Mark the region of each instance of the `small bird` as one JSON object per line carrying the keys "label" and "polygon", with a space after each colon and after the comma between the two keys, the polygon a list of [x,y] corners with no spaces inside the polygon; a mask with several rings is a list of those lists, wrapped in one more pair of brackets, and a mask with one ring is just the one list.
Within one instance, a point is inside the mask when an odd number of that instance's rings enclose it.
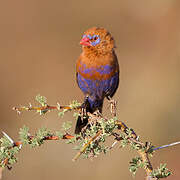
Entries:
{"label": "small bird", "polygon": [[[76,77],[77,83],[82,92],[84,93],[85,97],[84,105],[87,112],[93,113],[97,110],[102,114],[102,109],[104,98],[111,99],[115,93],[118,87],[119,83],[119,66],[118,62],[117,57],[114,50],[115,46],[114,40],[110,33],[104,28],[98,27],[94,27],[85,31],[80,42],[82,46],[82,52],[76,63]],[[86,126],[88,122],[88,118],[83,118],[79,116],[77,120],[75,131],[76,134],[79,134],[84,126]]]}

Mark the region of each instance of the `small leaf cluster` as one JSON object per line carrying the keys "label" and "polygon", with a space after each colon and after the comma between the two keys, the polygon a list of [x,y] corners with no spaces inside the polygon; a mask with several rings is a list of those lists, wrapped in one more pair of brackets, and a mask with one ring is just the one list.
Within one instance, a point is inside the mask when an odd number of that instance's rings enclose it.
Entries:
{"label": "small leaf cluster", "polygon": [[[76,143],[76,144],[73,149],[79,150],[86,144],[100,131],[102,131],[102,132],[99,137],[98,137],[93,141],[90,143],[82,154],[84,158],[92,157],[96,157],[101,153],[107,153],[109,149],[109,147],[105,145],[106,138],[112,135],[112,131],[113,132],[116,127],[117,129],[116,122],[117,118],[112,118],[108,120],[101,118],[98,122],[90,124],[90,122],[86,127],[86,128],[81,134],[73,136],[75,137],[73,138],[68,140],[65,142],[69,144],[72,143]],[[72,124],[72,122],[65,122],[62,124],[62,128],[65,132],[71,128]]]}
{"label": "small leaf cluster", "polygon": [[159,166],[158,168],[153,170],[151,174],[152,177],[155,178],[159,178],[157,179],[161,178],[165,178],[169,176],[170,174],[171,176],[171,172],[167,169],[169,168],[166,168],[166,164],[160,164],[160,168]]}
{"label": "small leaf cluster", "polygon": [[116,123],[117,119],[117,117],[114,117],[108,120],[106,120],[102,118],[101,119],[99,122],[103,131],[103,134],[108,136],[111,135],[112,135],[112,133],[117,127]]}
{"label": "small leaf cluster", "polygon": [[41,128],[39,129],[38,129],[37,133],[35,135],[30,141],[31,148],[32,147],[41,146],[43,144],[46,137],[51,137],[52,135],[49,130],[48,130],[45,128]]}
{"label": "small leaf cluster", "polygon": [[133,141],[129,140],[134,138],[132,138],[133,132],[134,131],[130,128],[126,128],[126,129],[125,131],[120,133],[121,141],[120,140],[121,147],[125,147],[125,146],[130,144],[130,147],[133,149],[137,150],[142,149],[142,146],[139,144],[138,139],[135,141]]}
{"label": "small leaf cluster", "polygon": [[68,110],[66,109],[64,109],[58,113],[58,116],[62,118]]}
{"label": "small leaf cluster", "polygon": [[19,133],[20,137],[20,139],[24,146],[25,145],[30,144],[31,147],[34,147],[39,146],[43,144],[47,137],[51,137],[53,134],[46,128],[39,128],[37,132],[34,136],[30,136],[29,129],[28,127],[24,126],[22,127],[24,128],[21,128]]}
{"label": "small leaf cluster", "polygon": [[75,109],[79,107],[80,105],[81,107],[81,103],[79,103],[79,102],[75,100],[71,102],[69,106],[71,109]]}
{"label": "small leaf cluster", "polygon": [[[7,167],[11,168],[11,165],[17,162],[17,159],[16,154],[19,152],[20,148],[21,147],[14,146],[7,137],[3,136],[0,140],[0,167],[5,167],[7,164]],[[6,164],[7,159],[8,161]]]}
{"label": "small leaf cluster", "polygon": [[142,157],[137,157],[133,158],[130,162],[130,164],[129,168],[130,172],[132,172],[134,176],[139,168],[144,168],[145,170],[146,166],[147,168],[148,162],[143,162],[141,158]]}
{"label": "small leaf cluster", "polygon": [[41,104],[41,106],[46,106],[47,104],[47,98],[43,96],[42,97],[39,93],[35,98],[37,102]]}
{"label": "small leaf cluster", "polygon": [[23,145],[25,145],[30,144],[30,140],[29,135],[30,135],[29,130],[29,128],[25,126],[24,125],[21,129],[20,127],[19,136],[21,141]]}
{"label": "small leaf cluster", "polygon": [[85,158],[92,157],[97,157],[100,153],[104,153],[105,154],[108,152],[109,148],[105,143],[106,142],[106,138],[112,135],[112,132],[117,128],[116,123],[115,123],[117,119],[116,118],[112,118],[108,120],[102,118],[96,123],[87,125],[87,127],[85,131],[80,135],[82,135],[81,138],[78,139],[79,146],[76,146],[76,149],[79,149],[89,142],[94,136],[96,136],[99,131],[103,131],[102,132],[99,137],[98,137],[88,145],[83,154],[84,159]]}

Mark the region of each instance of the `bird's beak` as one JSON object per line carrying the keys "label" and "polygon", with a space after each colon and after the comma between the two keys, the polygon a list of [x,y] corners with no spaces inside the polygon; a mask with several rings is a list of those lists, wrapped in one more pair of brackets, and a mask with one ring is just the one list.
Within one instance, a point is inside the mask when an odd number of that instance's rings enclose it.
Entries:
{"label": "bird's beak", "polygon": [[81,39],[80,44],[81,45],[87,46],[91,46],[90,39],[87,37],[85,37]]}

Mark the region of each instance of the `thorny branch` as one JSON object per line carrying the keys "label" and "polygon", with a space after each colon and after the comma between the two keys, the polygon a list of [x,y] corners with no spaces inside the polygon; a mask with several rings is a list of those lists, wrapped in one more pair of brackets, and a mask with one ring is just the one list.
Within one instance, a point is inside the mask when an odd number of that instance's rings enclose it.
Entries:
{"label": "thorny branch", "polygon": [[[11,169],[12,160],[9,158],[14,158],[16,162],[16,160],[9,150],[17,146],[18,150],[17,151],[21,150],[22,146],[28,144],[35,146],[43,144],[44,141],[51,140],[60,140],[64,139],[69,141],[69,143],[79,142],[80,146],[78,147],[79,151],[73,159],[73,161],[77,160],[81,155],[85,155],[85,157],[95,157],[101,152],[105,153],[110,150],[119,142],[121,145],[123,147],[128,144],[134,149],[136,150],[139,155],[139,157],[134,158],[130,163],[130,170],[134,175],[139,167],[145,168],[146,176],[146,180],[155,180],[169,176],[170,174],[169,170],[164,165],[160,165],[160,168],[154,171],[149,157],[154,151],[162,148],[167,147],[178,144],[178,142],[168,145],[156,148],[155,148],[149,143],[145,143],[141,142],[139,137],[134,130],[125,125],[122,121],[118,120],[116,116],[116,102],[110,99],[110,110],[113,117],[110,119],[102,116],[102,114],[96,112],[95,114],[88,113],[89,121],[87,125],[82,129],[82,133],[79,135],[72,135],[67,132],[69,125],[64,125],[65,132],[57,135],[46,130],[41,130],[34,136],[30,135],[26,127],[21,133],[23,137],[21,141],[14,142],[7,134],[3,132],[4,136],[10,143],[8,147],[7,153],[7,157],[1,158],[0,167],[8,167],[8,169]],[[19,113],[23,111],[30,111],[34,110],[40,114],[44,114],[52,110],[62,110],[61,115],[64,115],[65,112],[73,110],[82,112],[81,109],[81,104],[74,102],[68,106],[62,106],[58,104],[56,106],[52,106],[48,105],[45,97],[38,95],[35,99],[42,105],[34,107],[32,105],[20,107],[14,107],[13,109]],[[114,138],[113,144],[109,147],[104,147],[105,138],[109,136]],[[1,140],[1,147],[4,140]]]}
{"label": "thorny branch", "polygon": [[36,97],[36,101],[40,104],[42,105],[40,106],[32,106],[31,102],[30,104],[29,102],[29,106],[13,107],[12,109],[16,111],[19,115],[22,111],[35,111],[40,113],[40,115],[50,111],[53,110],[58,110],[58,111],[62,110],[66,111],[77,110],[81,109],[81,104],[76,102],[77,101],[73,101],[71,105],[67,106],[69,105],[60,105],[60,103],[57,103],[57,105],[48,105],[47,103],[47,99],[43,96],[37,95]]}
{"label": "thorny branch", "polygon": [[[26,107],[27,106],[19,107],[15,107],[11,108],[14,110],[19,114],[23,111],[34,111],[32,110],[36,111],[40,112],[40,110],[43,114],[43,112],[45,113],[52,110],[59,110],[57,111],[61,110],[65,110],[70,111],[73,109],[69,106],[61,106],[58,102],[56,106],[44,105],[46,106],[39,106],[33,107],[30,103],[30,105]],[[82,107],[76,107],[77,110],[81,108]]]}
{"label": "thorny branch", "polygon": [[[60,140],[65,139],[63,140],[70,139],[71,139],[75,136],[73,136],[68,133],[66,133],[61,136],[61,137],[49,134],[48,136],[44,136],[42,139],[43,141],[50,140]],[[13,138],[11,138],[4,132],[3,131],[4,136],[10,141],[12,145],[8,148],[11,148],[18,147],[20,151],[22,148],[23,142],[21,141],[16,141],[16,142],[11,139]],[[5,158],[0,164],[3,167],[7,166],[10,171],[11,167],[9,163],[9,159],[7,158]],[[28,135],[27,140],[28,138],[29,142],[31,142],[37,137],[30,135]]]}

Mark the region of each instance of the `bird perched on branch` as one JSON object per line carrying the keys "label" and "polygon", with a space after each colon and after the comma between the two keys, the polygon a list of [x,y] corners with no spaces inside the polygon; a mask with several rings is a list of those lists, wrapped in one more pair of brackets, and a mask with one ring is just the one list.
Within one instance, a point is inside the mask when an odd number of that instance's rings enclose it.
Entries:
{"label": "bird perched on branch", "polygon": [[[82,46],[82,52],[76,63],[76,76],[78,85],[80,89],[81,89],[85,96],[84,106],[87,112],[94,113],[97,109],[101,114],[102,110],[103,102],[105,97],[110,100],[115,93],[118,87],[119,83],[119,67],[117,57],[114,50],[115,46],[114,40],[110,33],[104,28],[93,27],[85,31],[80,42]],[[81,118],[79,115],[77,122],[75,132],[76,134],[80,133],[82,128],[88,123],[88,118]]]}

